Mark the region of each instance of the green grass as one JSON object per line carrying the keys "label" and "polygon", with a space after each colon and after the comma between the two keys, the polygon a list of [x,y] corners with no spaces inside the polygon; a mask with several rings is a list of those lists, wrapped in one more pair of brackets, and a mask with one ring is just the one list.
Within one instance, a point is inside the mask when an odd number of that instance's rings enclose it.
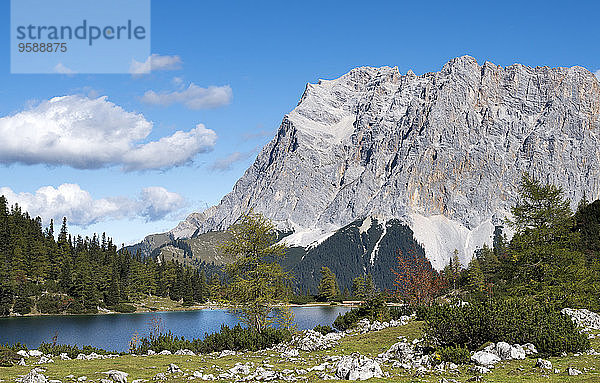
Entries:
{"label": "green grass", "polygon": [[[58,379],[67,382],[64,377],[68,375],[87,376],[89,380],[97,381],[106,376],[100,372],[115,369],[129,373],[129,382],[135,379],[152,379],[157,373],[166,372],[169,363],[175,363],[188,375],[197,370],[216,375],[230,368],[237,363],[253,362],[256,367],[264,363],[272,364],[274,370],[301,368],[308,368],[322,363],[330,355],[345,355],[356,352],[373,357],[386,350],[402,336],[411,340],[422,336],[422,322],[411,322],[404,326],[361,335],[343,338],[337,346],[329,350],[313,352],[301,352],[299,357],[293,360],[281,358],[279,354],[272,351],[251,352],[240,355],[219,358],[215,355],[187,356],[165,356],[157,355],[148,357],[127,355],[116,359],[85,361],[78,360],[66,361],[58,360],[54,363],[40,366],[48,369],[44,374],[50,379]],[[549,358],[554,367],[561,369],[561,374],[545,373],[535,367],[536,358],[500,363],[492,372],[483,376],[485,382],[600,382],[600,357],[583,355],[579,357]],[[447,373],[432,373],[422,377],[415,377],[413,371],[405,371],[401,369],[393,369],[385,363],[382,367],[391,377],[380,379],[372,379],[368,382],[438,382],[442,377],[455,379],[463,383],[475,375],[468,371],[468,366],[461,367],[459,375]],[[0,380],[13,381],[17,376],[27,374],[33,366],[0,367]],[[569,377],[564,372],[569,366],[583,371],[587,368],[587,372],[579,376]],[[188,376],[168,375],[170,382],[189,382]],[[308,382],[320,382],[316,372],[311,372],[304,375],[308,378]],[[591,347],[600,350],[600,339],[594,339]],[[30,357],[29,362],[34,362]]]}

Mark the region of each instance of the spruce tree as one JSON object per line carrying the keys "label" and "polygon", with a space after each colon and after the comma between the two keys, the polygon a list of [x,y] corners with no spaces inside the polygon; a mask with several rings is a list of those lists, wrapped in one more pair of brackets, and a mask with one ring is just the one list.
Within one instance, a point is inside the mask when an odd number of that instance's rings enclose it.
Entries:
{"label": "spruce tree", "polygon": [[544,184],[528,175],[524,175],[519,188],[519,199],[512,209],[513,218],[508,222],[515,233],[510,243],[508,251],[512,262],[512,292],[521,294],[559,297],[563,300],[570,300],[575,289],[581,288],[581,283],[585,278],[585,259],[579,248],[581,243],[579,233],[573,229],[574,220],[569,201],[564,198],[562,189],[550,184]]}
{"label": "spruce tree", "polygon": [[335,274],[327,267],[323,266],[321,269],[321,280],[318,287],[319,295],[320,299],[326,301],[330,301],[339,296],[339,289],[336,278]]}

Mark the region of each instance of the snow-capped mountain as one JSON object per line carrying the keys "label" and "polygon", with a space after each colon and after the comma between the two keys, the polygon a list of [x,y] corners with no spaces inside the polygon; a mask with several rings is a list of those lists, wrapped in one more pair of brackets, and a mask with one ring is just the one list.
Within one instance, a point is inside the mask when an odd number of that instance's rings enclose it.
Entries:
{"label": "snow-capped mountain", "polygon": [[[600,87],[595,75],[581,67],[563,68],[529,67],[518,64],[503,68],[487,62],[480,66],[473,57],[466,56],[452,59],[438,72],[417,76],[411,71],[403,75],[395,68],[359,67],[335,80],[321,80],[316,84],[309,84],[296,108],[284,117],[276,136],[262,150],[252,165],[219,204],[201,213],[194,213],[169,233],[179,238],[225,229],[250,207],[276,222],[279,228],[294,232],[284,240],[293,246],[314,247],[343,227],[358,220],[379,222],[385,237],[385,222],[392,220],[408,225],[435,268],[440,269],[446,264],[454,249],[458,249],[465,264],[471,258],[474,249],[491,240],[494,227],[502,222],[515,200],[518,183],[524,171],[562,187],[575,206],[584,194],[591,200],[600,198]],[[365,256],[376,263],[376,248]]]}

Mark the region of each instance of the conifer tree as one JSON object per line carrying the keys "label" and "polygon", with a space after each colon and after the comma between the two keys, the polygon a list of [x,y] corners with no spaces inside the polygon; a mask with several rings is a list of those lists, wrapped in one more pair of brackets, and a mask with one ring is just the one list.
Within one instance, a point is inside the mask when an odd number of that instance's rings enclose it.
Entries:
{"label": "conifer tree", "polygon": [[512,209],[513,218],[508,222],[515,233],[510,243],[509,250],[513,267],[511,282],[514,286],[513,292],[530,295],[550,295],[569,300],[569,289],[572,293],[575,282],[585,280],[585,260],[583,254],[579,251],[580,241],[579,233],[573,229],[574,223],[573,215],[569,205],[569,201],[564,198],[562,189],[550,184],[544,184],[526,174],[522,178],[519,190],[519,199]]}
{"label": "conifer tree", "polygon": [[285,257],[285,246],[276,243],[277,233],[273,224],[263,216],[252,211],[241,216],[237,223],[233,225],[228,229],[231,239],[223,243],[220,247],[224,254],[235,256],[235,261],[227,265],[226,269],[230,282],[227,290],[230,297],[236,306],[238,314],[243,323],[260,333],[271,324],[269,316],[277,302],[287,298],[291,277],[289,273],[284,272],[282,266],[275,261]]}
{"label": "conifer tree", "polygon": [[334,273],[327,267],[323,266],[321,269],[321,280],[318,287],[319,295],[320,299],[327,301],[331,301],[339,295],[339,289],[336,277]]}
{"label": "conifer tree", "polygon": [[481,269],[480,263],[478,259],[474,258],[470,263],[467,272],[467,284],[469,290],[476,293],[482,293],[485,289],[485,282],[483,273]]}

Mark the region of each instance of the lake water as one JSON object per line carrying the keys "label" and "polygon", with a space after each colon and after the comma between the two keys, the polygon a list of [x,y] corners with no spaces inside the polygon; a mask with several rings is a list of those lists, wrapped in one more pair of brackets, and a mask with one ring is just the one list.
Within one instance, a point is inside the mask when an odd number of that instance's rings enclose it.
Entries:
{"label": "lake water", "polygon": [[[0,318],[0,344],[22,342],[30,348],[36,348],[42,342],[50,342],[56,334],[58,343],[65,344],[89,345],[111,351],[127,351],[130,340],[135,332],[144,337],[148,334],[152,319],[160,319],[164,330],[169,330],[177,336],[183,336],[188,339],[197,338],[203,338],[205,334],[219,331],[221,324],[232,326],[238,323],[237,318],[227,310],[218,309],[212,310],[206,310],[148,313],[91,315],[51,316],[4,318]],[[326,325],[331,325],[337,316],[350,310],[348,307],[328,306],[317,306],[313,307],[297,307],[293,308],[298,329],[309,329],[319,324]]]}

